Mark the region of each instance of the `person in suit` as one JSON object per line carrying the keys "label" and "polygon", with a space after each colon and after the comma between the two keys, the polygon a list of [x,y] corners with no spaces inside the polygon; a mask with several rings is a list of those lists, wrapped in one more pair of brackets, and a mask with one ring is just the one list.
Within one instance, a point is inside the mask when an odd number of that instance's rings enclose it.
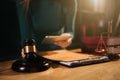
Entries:
{"label": "person in suit", "polygon": [[[24,40],[29,38],[37,40],[36,41],[36,46],[39,51],[46,50],[52,50],[59,49],[63,49],[63,46],[66,47],[70,46],[74,37],[74,32],[75,22],[77,10],[77,0],[16,0],[17,10],[19,21],[20,28],[21,40],[21,47],[23,47],[23,42]],[[45,37],[46,36],[67,36],[71,36],[69,40],[63,40],[55,42],[51,44],[42,44],[42,42]]]}

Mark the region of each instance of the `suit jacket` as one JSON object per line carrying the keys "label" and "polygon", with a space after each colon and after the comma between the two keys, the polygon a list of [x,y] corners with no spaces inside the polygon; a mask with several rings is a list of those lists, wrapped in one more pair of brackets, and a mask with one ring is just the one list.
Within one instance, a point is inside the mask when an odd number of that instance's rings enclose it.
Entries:
{"label": "suit jacket", "polygon": [[23,40],[27,38],[34,38],[38,40],[40,43],[44,37],[44,36],[49,35],[58,35],[63,32],[67,32],[72,34],[74,37],[74,25],[73,25],[75,21],[74,22],[75,18],[74,18],[75,16],[75,0],[17,0],[16,3],[17,9],[19,20],[20,29],[21,35],[21,41],[23,45]]}

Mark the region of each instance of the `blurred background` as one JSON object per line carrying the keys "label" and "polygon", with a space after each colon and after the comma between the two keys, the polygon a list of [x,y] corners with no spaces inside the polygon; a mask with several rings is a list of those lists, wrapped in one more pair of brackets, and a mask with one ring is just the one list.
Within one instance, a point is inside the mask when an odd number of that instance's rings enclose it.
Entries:
{"label": "blurred background", "polygon": [[[78,46],[78,48],[80,43],[85,45],[82,47],[81,45],[80,47],[83,48],[87,45],[86,44],[84,41],[86,41],[88,42],[94,38],[95,38],[100,35],[100,33],[104,32],[108,32],[108,22],[111,21],[112,21],[112,36],[120,36],[120,0],[77,0],[78,4],[78,9],[76,21],[75,32],[74,44]],[[13,1],[15,0],[2,0],[0,4],[1,4],[1,9],[0,9],[2,14],[1,15],[1,29],[0,34],[1,38],[0,45],[1,43],[0,50],[0,61],[3,61],[15,59],[19,57],[20,57],[20,51],[21,53],[20,46],[20,35],[19,26],[17,10],[16,3]],[[107,34],[104,35],[107,36]],[[72,0],[68,0],[70,1]]]}

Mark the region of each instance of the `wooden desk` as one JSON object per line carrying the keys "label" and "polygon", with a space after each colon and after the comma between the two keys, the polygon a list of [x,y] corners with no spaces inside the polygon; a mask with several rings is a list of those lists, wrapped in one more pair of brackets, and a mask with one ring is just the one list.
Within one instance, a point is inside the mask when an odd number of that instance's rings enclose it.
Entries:
{"label": "wooden desk", "polygon": [[0,65],[0,80],[120,80],[120,60],[116,60],[118,61],[114,61],[98,64],[90,65],[86,66],[82,66],[74,68],[70,68],[63,66],[61,66],[61,65],[56,68],[51,68],[47,70],[42,72],[32,73],[22,73],[16,72],[12,70],[11,69],[11,65],[13,62],[14,61],[1,62]]}

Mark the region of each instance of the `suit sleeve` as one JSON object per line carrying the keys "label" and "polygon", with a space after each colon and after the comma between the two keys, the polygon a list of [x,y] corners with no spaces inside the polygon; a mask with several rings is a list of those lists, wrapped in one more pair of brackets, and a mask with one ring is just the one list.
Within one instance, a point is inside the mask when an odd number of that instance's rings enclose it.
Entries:
{"label": "suit sleeve", "polygon": [[32,36],[30,35],[32,35],[30,31],[31,29],[30,30],[28,19],[24,12],[25,4],[24,5],[24,0],[13,0],[16,1],[16,5],[18,18],[19,22],[20,32],[21,40],[21,44],[22,48],[24,46],[22,45],[24,40],[28,38],[32,38]]}
{"label": "suit sleeve", "polygon": [[74,33],[75,29],[74,31],[75,27],[75,23],[77,11],[77,0],[66,0],[62,2],[63,7],[63,11],[65,20],[65,32],[70,33],[74,38]]}

